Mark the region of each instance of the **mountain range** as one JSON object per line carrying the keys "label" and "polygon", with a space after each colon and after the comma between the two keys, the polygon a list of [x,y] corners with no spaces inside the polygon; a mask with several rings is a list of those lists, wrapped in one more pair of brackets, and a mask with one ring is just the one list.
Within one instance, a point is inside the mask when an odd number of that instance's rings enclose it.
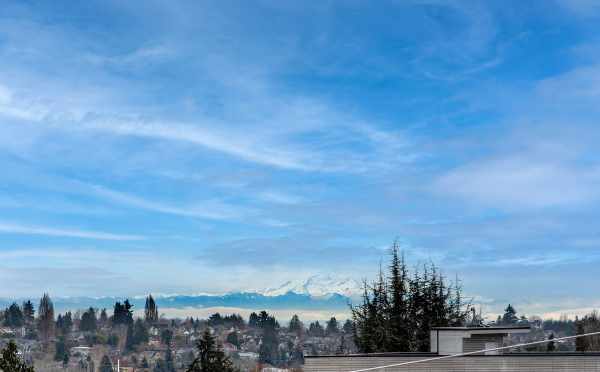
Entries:
{"label": "mountain range", "polygon": [[[189,295],[183,294],[155,295],[156,302],[159,308],[175,308],[173,309],[224,307],[247,309],[265,309],[278,310],[293,309],[316,310],[347,310],[349,305],[361,294],[361,288],[358,282],[350,278],[345,278],[329,275],[315,275],[304,280],[288,281],[279,286],[262,290],[221,294],[197,294]],[[53,299],[56,311],[84,309],[90,307],[111,309],[116,301],[123,301],[125,297],[114,296],[100,297],[85,297],[54,297]],[[144,309],[145,296],[128,297],[135,310]],[[4,307],[9,306],[13,299],[0,299],[0,306]]]}

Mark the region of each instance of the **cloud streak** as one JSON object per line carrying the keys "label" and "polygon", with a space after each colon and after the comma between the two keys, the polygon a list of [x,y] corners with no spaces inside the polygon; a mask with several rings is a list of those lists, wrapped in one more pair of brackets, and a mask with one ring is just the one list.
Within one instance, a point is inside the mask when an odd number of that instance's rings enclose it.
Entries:
{"label": "cloud streak", "polygon": [[134,241],[147,239],[146,237],[139,235],[116,234],[98,231],[94,231],[73,229],[68,229],[40,226],[25,225],[16,223],[4,222],[0,221],[0,233],[9,234],[34,235],[38,235],[54,237],[89,239],[100,240],[123,241]]}

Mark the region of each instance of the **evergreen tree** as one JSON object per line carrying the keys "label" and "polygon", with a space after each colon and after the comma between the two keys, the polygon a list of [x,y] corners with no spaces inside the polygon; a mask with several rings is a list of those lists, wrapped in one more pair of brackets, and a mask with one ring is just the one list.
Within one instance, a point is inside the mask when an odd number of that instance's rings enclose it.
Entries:
{"label": "evergreen tree", "polygon": [[259,350],[259,362],[264,363],[268,363],[275,366],[279,364],[280,358],[279,349],[278,328],[278,324],[274,317],[270,316],[264,311],[259,316],[259,323],[262,330],[261,344]]}
{"label": "evergreen tree", "polygon": [[363,284],[362,304],[351,308],[353,320],[354,320],[353,335],[355,343],[361,352],[366,353],[371,353],[375,351],[375,344],[373,338],[374,320],[372,316],[372,309],[373,305],[371,299],[371,297],[369,293],[370,289],[365,281]]}
{"label": "evergreen tree", "polygon": [[342,328],[342,331],[346,334],[351,334],[353,333],[353,329],[354,327],[352,321],[349,319],[347,319],[344,324]]}
{"label": "evergreen tree", "polygon": [[338,334],[339,330],[339,326],[337,321],[335,317],[331,317],[329,321],[327,322],[325,331],[326,335],[334,335]]}
{"label": "evergreen tree", "polygon": [[150,324],[157,322],[159,318],[158,309],[155,301],[151,294],[146,298],[145,309],[145,321]]}
{"label": "evergreen tree", "polygon": [[24,320],[27,325],[30,325],[34,323],[35,319],[34,315],[35,313],[34,307],[33,303],[29,300],[28,300],[23,303],[22,309],[23,307],[23,312]]}
{"label": "evergreen tree", "polygon": [[211,335],[209,330],[207,329],[197,344],[198,356],[187,369],[187,372],[237,372],[238,370],[234,368],[232,363],[228,357],[224,353],[217,343],[214,337]]}
{"label": "evergreen tree", "polygon": [[149,335],[148,330],[146,326],[142,320],[138,318],[135,322],[134,329],[134,334],[135,344],[138,345],[147,343],[149,340]]}
{"label": "evergreen tree", "polygon": [[108,322],[108,317],[107,312],[105,308],[103,308],[100,313],[99,322],[101,327],[102,326],[106,326]]}
{"label": "evergreen tree", "polygon": [[308,332],[310,336],[315,337],[322,337],[326,334],[323,328],[320,324],[319,321],[317,321],[310,324]]}
{"label": "evergreen tree", "polygon": [[82,314],[80,324],[80,330],[84,332],[93,332],[97,330],[97,324],[96,311],[94,308],[90,307],[89,309]]}
{"label": "evergreen tree", "polygon": [[112,321],[114,325],[122,325],[120,324],[126,325],[133,324],[133,313],[132,309],[133,305],[132,306],[127,298],[122,305],[119,301],[115,303]]}
{"label": "evergreen tree", "polygon": [[66,354],[68,354],[66,342],[64,337],[62,335],[57,341],[55,345],[55,351],[54,360],[57,361],[63,361],[65,357]]}
{"label": "evergreen tree", "polygon": [[230,332],[227,336],[226,341],[231,344],[239,348],[240,346],[240,341],[238,335],[238,334],[235,330],[234,332]]}
{"label": "evergreen tree", "polygon": [[56,329],[60,335],[68,335],[72,330],[73,323],[72,316],[71,312],[69,311],[63,315],[59,314],[56,321]]}
{"label": "evergreen tree", "polygon": [[390,274],[389,280],[390,302],[390,310],[389,327],[390,331],[389,342],[387,349],[397,351],[410,351],[410,342],[411,340],[409,322],[409,311],[408,274],[405,262],[404,257],[400,256],[398,243],[396,240],[392,247],[392,260],[389,268]]}
{"label": "evergreen tree", "polygon": [[294,314],[291,319],[289,325],[289,331],[291,332],[300,333],[303,331],[304,327],[303,323],[299,319],[298,315]]}
{"label": "evergreen tree", "polygon": [[102,358],[100,363],[98,372],[113,372],[113,367],[110,358],[106,355],[105,354]]}
{"label": "evergreen tree", "polygon": [[9,308],[5,310],[5,319],[4,324],[9,327],[21,327],[25,322],[23,313],[21,309],[17,303],[12,303]]}
{"label": "evergreen tree", "polygon": [[429,351],[430,330],[434,327],[463,326],[467,316],[467,309],[462,299],[462,291],[458,279],[453,286],[447,285],[445,278],[433,264],[425,265],[422,272],[416,271],[411,279],[395,245],[392,250],[392,257],[387,280],[381,269],[377,280],[370,286],[365,281],[362,303],[351,308],[352,313],[354,342],[361,352]]}
{"label": "evergreen tree", "polygon": [[18,355],[18,349],[16,344],[11,340],[1,352],[0,357],[0,371],[9,372],[34,372],[33,367],[27,365]]}
{"label": "evergreen tree", "polygon": [[251,328],[258,328],[259,326],[259,317],[257,313],[256,312],[252,312],[249,317],[249,319],[248,326]]}
{"label": "evergreen tree", "polygon": [[52,301],[49,296],[46,292],[41,299],[38,309],[38,330],[41,337],[44,342],[48,342],[51,337],[54,336],[55,327],[54,318],[54,309]]}
{"label": "evergreen tree", "polygon": [[512,325],[517,323],[519,319],[516,315],[517,313],[513,306],[510,303],[505,310],[504,314],[502,318],[502,324],[505,325]]}

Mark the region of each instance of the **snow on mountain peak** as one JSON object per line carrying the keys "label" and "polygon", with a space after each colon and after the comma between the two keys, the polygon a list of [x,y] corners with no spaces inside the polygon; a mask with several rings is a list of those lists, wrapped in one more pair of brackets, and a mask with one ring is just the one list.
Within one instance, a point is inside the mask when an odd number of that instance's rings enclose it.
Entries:
{"label": "snow on mountain peak", "polygon": [[355,297],[362,293],[360,284],[354,279],[328,275],[314,275],[305,280],[300,280],[288,281],[277,287],[267,289],[261,293],[266,296],[277,296],[284,295],[291,292],[297,294],[308,295],[312,297],[325,297],[333,294],[337,294],[349,297]]}

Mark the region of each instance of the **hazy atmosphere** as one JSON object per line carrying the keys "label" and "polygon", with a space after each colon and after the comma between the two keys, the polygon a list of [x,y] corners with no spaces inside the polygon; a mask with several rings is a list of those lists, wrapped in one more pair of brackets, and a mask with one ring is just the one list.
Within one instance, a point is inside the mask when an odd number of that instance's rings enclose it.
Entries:
{"label": "hazy atmosphere", "polygon": [[73,2],[1,1],[0,23],[0,298],[37,298],[49,291],[53,297],[260,292],[317,275],[334,273],[334,281],[373,279],[381,262],[388,263],[390,245],[397,240],[410,266],[433,261],[449,279],[460,276],[466,294],[496,315],[511,301],[522,313],[542,315],[581,314],[600,306],[598,290],[585,284],[597,281],[600,256],[600,160],[598,155],[600,107],[600,2],[591,1],[387,1],[379,6],[360,1],[278,1],[228,2],[95,1]]}

